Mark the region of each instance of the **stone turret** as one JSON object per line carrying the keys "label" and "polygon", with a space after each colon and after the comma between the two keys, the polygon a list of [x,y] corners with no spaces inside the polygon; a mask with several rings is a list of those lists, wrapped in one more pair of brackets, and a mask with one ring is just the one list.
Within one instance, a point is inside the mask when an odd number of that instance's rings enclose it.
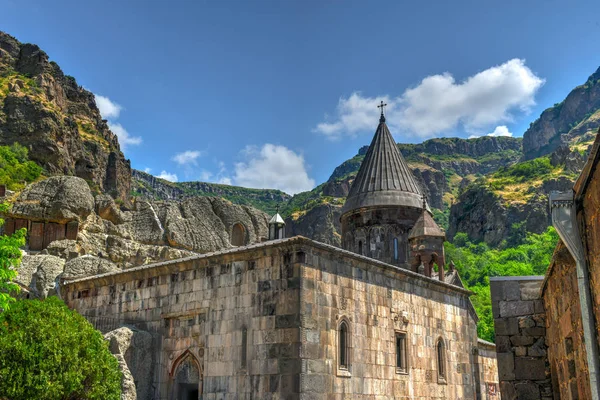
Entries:
{"label": "stone turret", "polygon": [[377,129],[344,205],[341,218],[342,232],[342,248],[385,262],[409,269],[409,258],[408,235],[421,214],[422,198],[421,191],[397,146],[386,124],[382,106],[382,112]]}
{"label": "stone turret", "polygon": [[420,272],[421,264],[423,267],[423,274],[429,277],[432,275],[434,263],[438,266],[439,281],[444,281],[445,275],[444,269],[445,263],[445,257],[443,244],[445,240],[445,234],[433,219],[431,212],[428,209],[425,199],[423,199],[423,205],[421,215],[409,233],[408,238],[411,251],[411,263],[412,269],[416,272]]}
{"label": "stone turret", "polygon": [[285,222],[278,212],[270,219],[268,224],[269,226],[269,233],[268,240],[272,240],[281,239],[285,238]]}

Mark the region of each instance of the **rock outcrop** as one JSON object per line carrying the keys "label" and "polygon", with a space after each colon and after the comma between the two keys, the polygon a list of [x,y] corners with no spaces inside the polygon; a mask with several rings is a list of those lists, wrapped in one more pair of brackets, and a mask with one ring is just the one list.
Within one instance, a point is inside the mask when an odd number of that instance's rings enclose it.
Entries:
{"label": "rock outcrop", "polygon": [[44,298],[50,295],[56,294],[55,289],[55,283],[56,279],[63,271],[65,260],[55,256],[49,255],[32,255],[24,254],[21,264],[17,270],[18,275],[16,281],[25,286],[29,287],[30,292],[34,293],[37,297]]}
{"label": "rock outcrop", "polygon": [[148,400],[152,398],[153,390],[151,383],[153,380],[153,368],[156,360],[153,360],[153,354],[156,353],[152,351],[153,341],[152,335],[148,332],[127,326],[124,326],[109,332],[104,335],[105,339],[109,341],[109,347],[112,354],[116,357],[119,362],[119,367],[123,373],[122,386],[122,400]]}
{"label": "rock outcrop", "polygon": [[12,218],[25,218],[31,220],[55,222],[64,224],[73,221],[82,222],[94,209],[94,198],[86,181],[80,178],[69,176],[54,176],[26,187],[20,194],[12,206],[11,213]]}
{"label": "rock outcrop", "polygon": [[588,78],[584,84],[573,89],[563,101],[545,110],[537,120],[531,124],[530,128],[523,135],[523,148],[525,159],[530,159],[552,153],[563,143],[576,136],[581,135],[581,130],[596,131],[600,125],[600,118],[591,118],[600,108],[600,68]]}
{"label": "rock outcrop", "polygon": [[340,218],[342,205],[322,204],[311,209],[296,219],[290,218],[286,218],[286,235],[289,237],[299,235],[307,237],[320,242],[341,247],[341,237],[339,233],[341,230]]}
{"label": "rock outcrop", "polygon": [[77,84],[75,79],[64,74],[56,63],[49,61],[47,54],[35,45],[21,43],[6,33],[0,32],[0,117],[0,145],[8,145],[17,142],[29,148],[29,157],[43,167],[47,173],[54,175],[75,175],[88,181],[100,190],[127,203],[129,197],[131,181],[131,170],[129,161],[125,159],[120,149],[117,136],[111,131],[96,106],[94,95]]}
{"label": "rock outcrop", "polygon": [[64,264],[64,271],[61,277],[66,280],[72,280],[89,276],[97,275],[105,273],[118,271],[119,269],[115,264],[105,259],[104,259],[90,255],[83,255],[83,256],[71,259]]}

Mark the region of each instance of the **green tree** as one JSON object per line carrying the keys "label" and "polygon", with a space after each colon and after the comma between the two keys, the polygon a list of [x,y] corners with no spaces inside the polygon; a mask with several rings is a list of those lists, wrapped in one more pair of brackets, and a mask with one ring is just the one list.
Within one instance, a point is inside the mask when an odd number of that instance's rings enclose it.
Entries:
{"label": "green tree", "polygon": [[120,385],[121,375],[116,358],[109,352],[108,345],[99,331],[95,330],[84,317],[71,310],[57,297],[50,297],[44,300],[18,300],[7,310],[0,314],[0,399],[22,400],[29,399],[115,399],[119,399],[121,391]]}
{"label": "green tree", "polygon": [[[25,244],[26,229],[22,228],[10,236],[4,235],[0,236],[0,311],[8,309],[11,303],[15,301],[12,295],[19,292],[19,286],[12,282],[17,275],[17,268],[21,260],[21,252],[19,248]],[[10,206],[4,203],[0,203],[0,212],[6,212]],[[4,220],[0,218],[0,226],[4,224]]]}
{"label": "green tree", "polygon": [[463,233],[456,233],[453,243],[445,242],[445,252],[447,261],[453,261],[466,287],[475,293],[471,299],[480,319],[478,325],[478,334],[482,339],[494,341],[494,330],[489,282],[489,277],[496,276],[511,276],[540,275],[544,274],[550,262],[555,247],[558,241],[558,235],[553,227],[549,227],[546,232],[539,234],[527,233],[521,245],[502,249],[491,249],[484,243],[475,244],[470,242],[467,235]]}

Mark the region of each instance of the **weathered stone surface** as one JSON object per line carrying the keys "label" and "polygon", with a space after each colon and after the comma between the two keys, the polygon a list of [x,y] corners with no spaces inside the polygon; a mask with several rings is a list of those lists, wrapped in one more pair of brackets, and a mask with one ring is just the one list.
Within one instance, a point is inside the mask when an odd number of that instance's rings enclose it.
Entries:
{"label": "weathered stone surface", "polygon": [[545,367],[545,363],[543,359],[526,357],[516,357],[514,361],[515,365],[515,378],[518,380],[543,380],[546,378]]}
{"label": "weathered stone surface", "polygon": [[322,204],[311,209],[305,214],[298,217],[297,219],[291,218],[286,219],[286,235],[290,237],[298,235],[304,236],[321,242],[334,245],[340,247],[341,245],[340,235],[341,229],[340,221],[341,211],[341,205]]}
{"label": "weathered stone surface", "polygon": [[39,264],[37,270],[32,276],[31,287],[34,288],[38,296],[45,299],[48,296],[56,295],[56,290],[55,286],[56,278],[64,271],[65,260],[61,259],[61,258],[49,255],[36,255],[27,257],[39,259]]}
{"label": "weathered stone surface", "polygon": [[[543,277],[517,277],[495,278],[490,279],[492,298],[492,307],[494,315],[511,315],[511,317],[495,318],[495,326],[497,350],[504,353],[498,355],[498,368],[501,372],[500,379],[500,384],[502,399],[545,399],[552,394],[551,382],[547,377],[551,374],[548,366],[547,349],[544,336],[546,316],[543,309],[536,308],[536,302],[540,302],[539,295]],[[507,297],[507,287],[512,288],[512,295]],[[521,300],[525,298],[530,300]]]}
{"label": "weathered stone surface", "polygon": [[68,176],[55,176],[32,184],[26,187],[16,200],[10,212],[13,217],[64,223],[75,220],[83,220],[94,210],[94,199],[86,182],[80,178]]}
{"label": "weathered stone surface", "polygon": [[36,295],[44,298],[55,293],[55,281],[57,276],[63,272],[65,261],[61,258],[50,255],[26,255],[23,256],[21,264],[18,269],[18,276],[16,280],[22,284],[29,287]]}
{"label": "weathered stone surface", "polygon": [[102,218],[111,222],[116,225],[124,222],[124,218],[121,211],[117,206],[114,201],[112,197],[106,194],[100,194],[95,197],[95,206],[96,214]]}
{"label": "weathered stone surface", "polygon": [[[152,347],[153,343],[152,335],[148,332],[126,326],[124,326],[107,333],[103,336],[109,341],[109,346],[112,353],[116,356],[119,361],[121,368],[130,373],[122,380],[123,394],[122,399],[138,399],[142,400],[151,399],[153,394],[152,385],[154,366],[153,351]],[[123,397],[126,391],[128,397]]]}
{"label": "weathered stone surface", "polygon": [[513,317],[532,314],[534,313],[533,301],[500,301],[499,304],[500,316],[504,318],[507,317]]}
{"label": "weathered stone surface", "polygon": [[540,400],[541,398],[540,392],[540,388],[536,385],[532,383],[520,382],[514,385],[519,400]]}
{"label": "weathered stone surface", "polygon": [[509,381],[515,379],[514,361],[514,357],[513,353],[497,353],[498,365],[499,380],[503,381]]}
{"label": "weathered stone surface", "polygon": [[85,255],[80,257],[72,259],[66,262],[64,268],[64,272],[61,277],[66,280],[70,280],[109,272],[114,272],[119,270],[118,266],[107,260],[90,255]]}

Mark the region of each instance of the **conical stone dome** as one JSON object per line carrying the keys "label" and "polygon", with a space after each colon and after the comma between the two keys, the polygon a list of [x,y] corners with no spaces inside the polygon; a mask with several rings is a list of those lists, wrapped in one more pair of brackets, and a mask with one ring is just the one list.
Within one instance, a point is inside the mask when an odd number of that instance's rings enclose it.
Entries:
{"label": "conical stone dome", "polygon": [[342,210],[343,214],[359,208],[378,206],[404,206],[422,208],[422,196],[421,191],[397,146],[385,122],[385,118],[382,114],[375,134],[351,188],[349,194]]}

